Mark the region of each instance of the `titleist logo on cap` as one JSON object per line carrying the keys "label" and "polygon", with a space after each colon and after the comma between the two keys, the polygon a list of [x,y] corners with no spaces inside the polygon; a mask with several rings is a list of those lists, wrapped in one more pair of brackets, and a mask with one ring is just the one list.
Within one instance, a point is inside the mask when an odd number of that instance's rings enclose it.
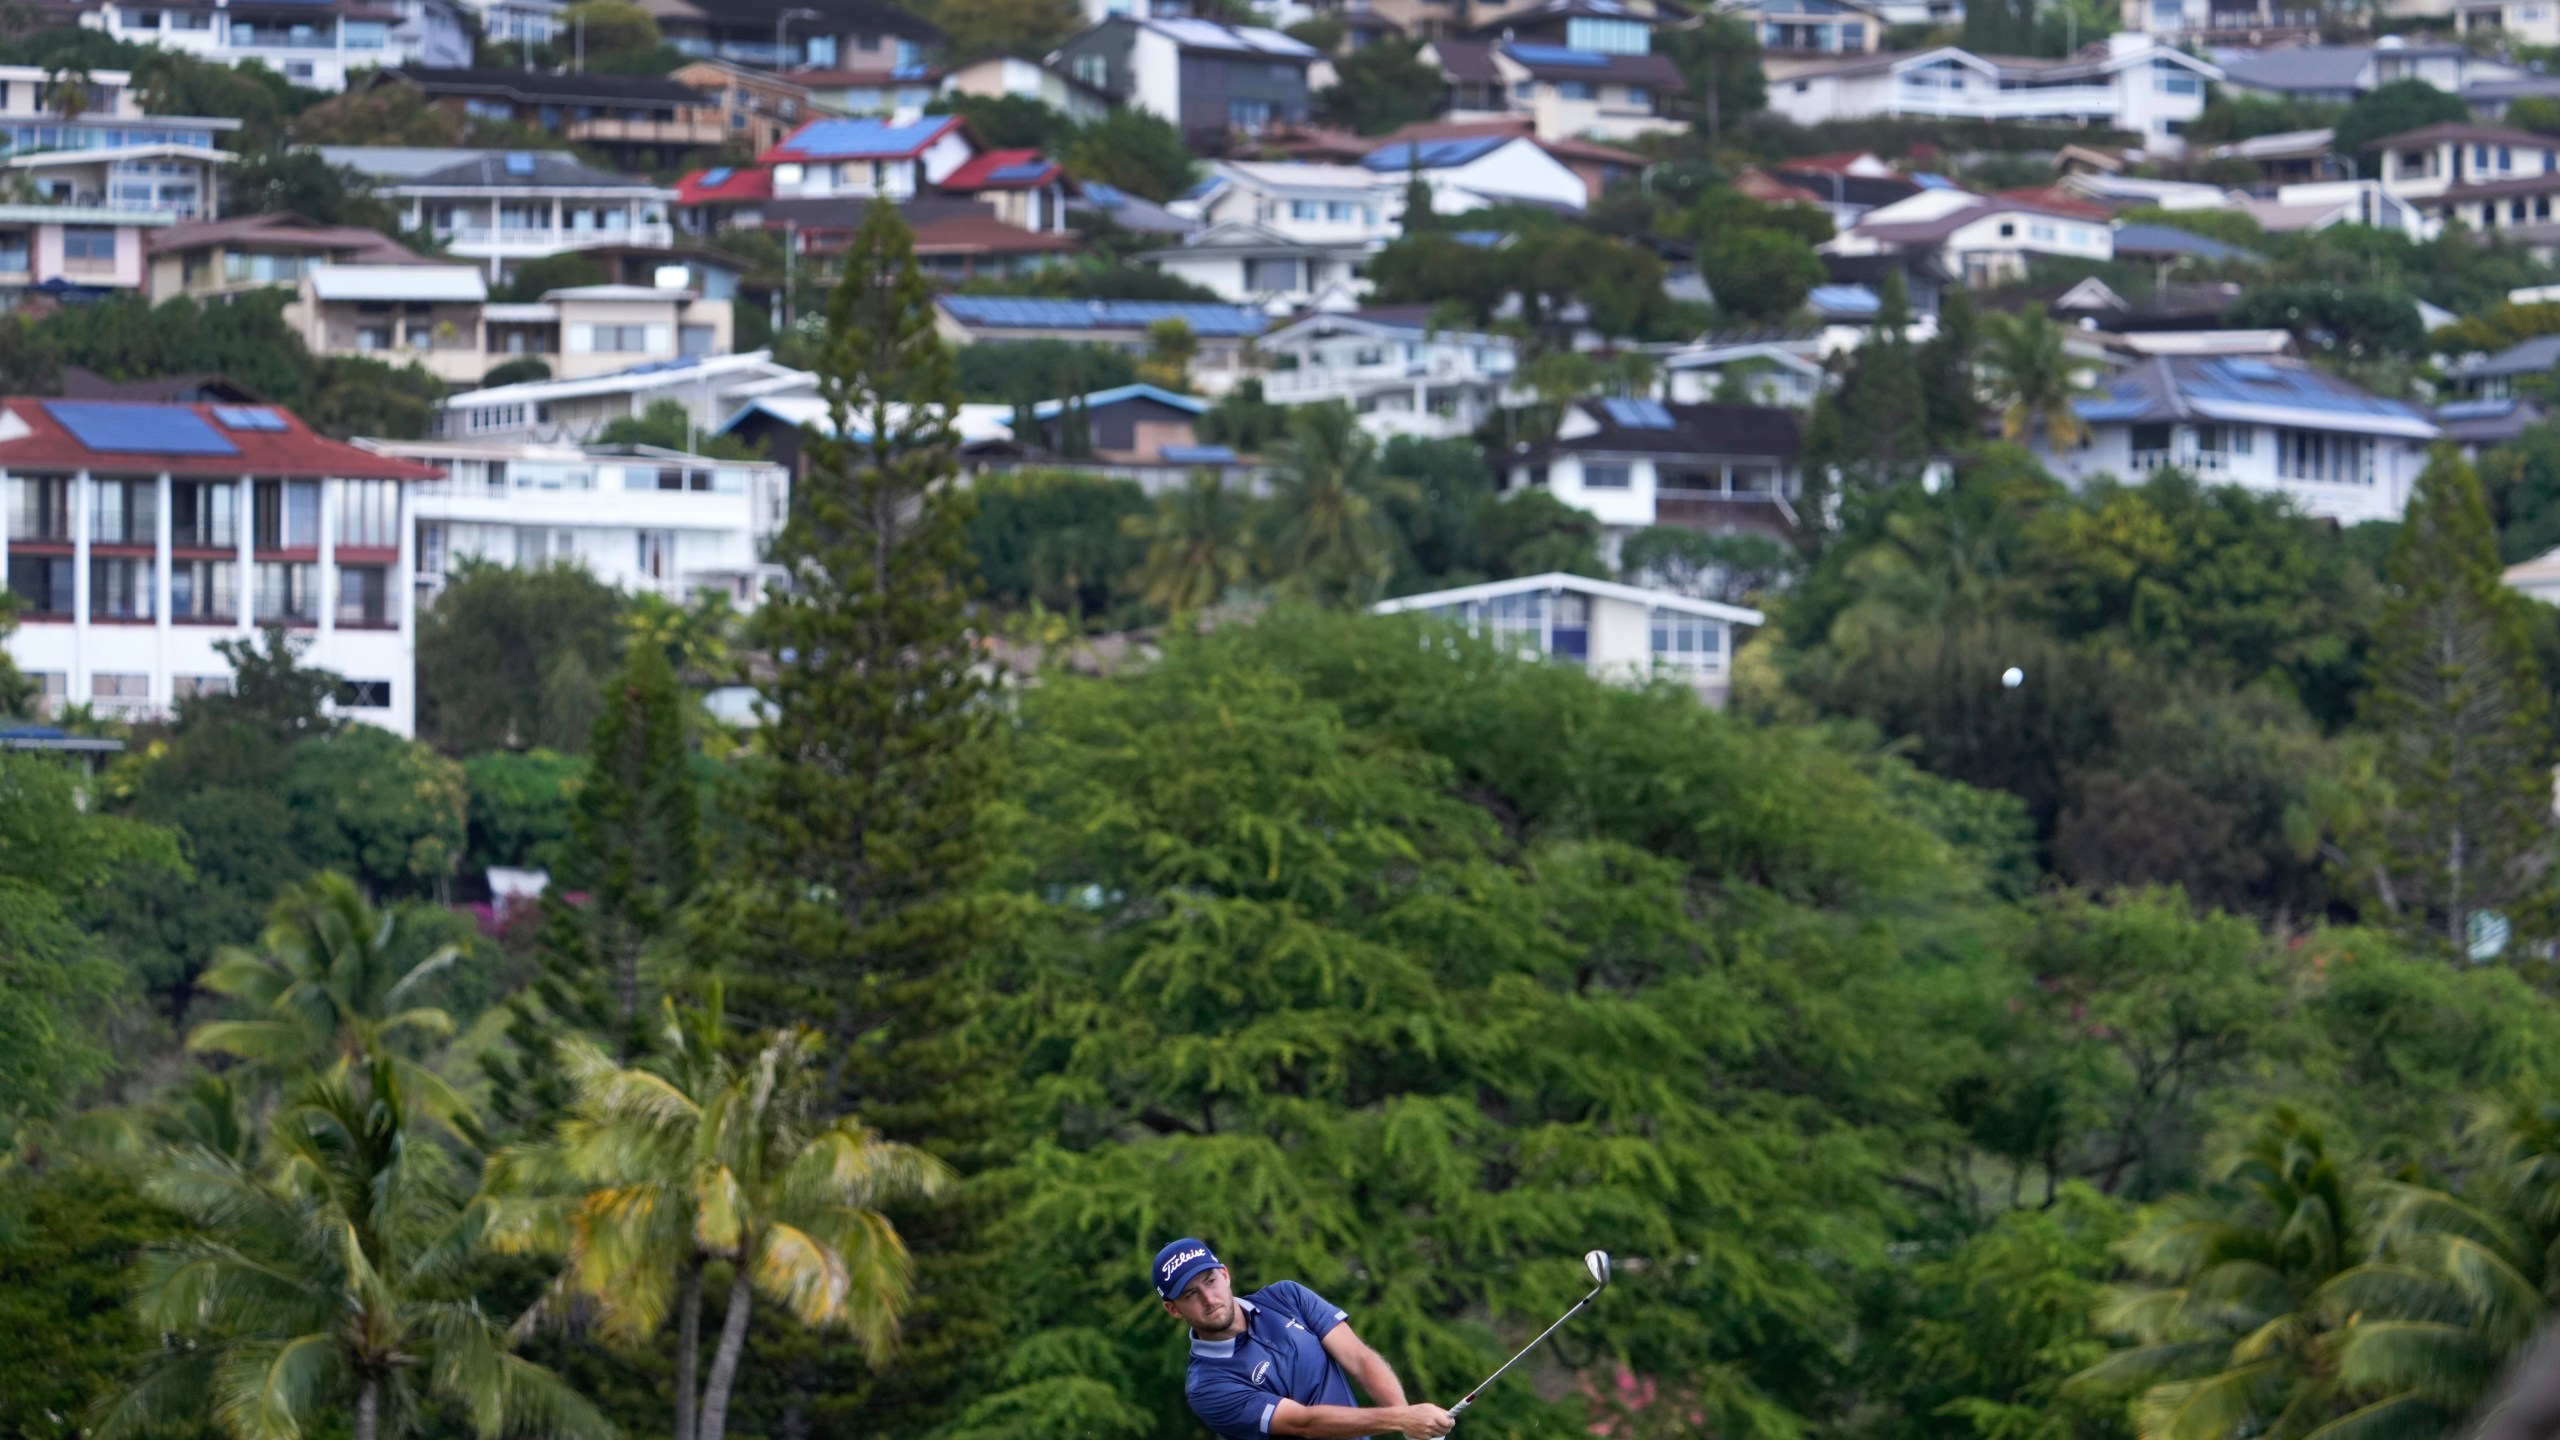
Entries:
{"label": "titleist logo on cap", "polygon": [[1169,1279],[1178,1268],[1192,1260],[1206,1255],[1208,1251],[1204,1248],[1196,1248],[1178,1253],[1165,1261],[1160,1268],[1164,1277]]}

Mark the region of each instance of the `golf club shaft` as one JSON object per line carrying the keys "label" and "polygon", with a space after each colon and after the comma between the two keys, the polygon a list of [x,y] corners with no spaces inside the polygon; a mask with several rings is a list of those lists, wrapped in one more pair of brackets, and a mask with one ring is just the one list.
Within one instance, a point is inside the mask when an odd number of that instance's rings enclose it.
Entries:
{"label": "golf club shaft", "polygon": [[1453,1417],[1462,1413],[1480,1395],[1505,1373],[1575,1315],[1601,1292],[1596,1288],[1572,1307],[1562,1316],[1449,1410]]}

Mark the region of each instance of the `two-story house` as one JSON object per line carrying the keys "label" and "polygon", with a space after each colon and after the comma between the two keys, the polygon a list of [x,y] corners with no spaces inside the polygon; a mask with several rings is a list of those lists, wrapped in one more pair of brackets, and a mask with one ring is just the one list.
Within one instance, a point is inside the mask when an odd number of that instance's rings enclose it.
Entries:
{"label": "two-story house", "polygon": [[1716,9],[1751,24],[1764,53],[1775,55],[1831,56],[1869,54],[1878,49],[1888,24],[1873,7],[1850,0],[1721,0]]}
{"label": "two-story house", "polygon": [[278,624],[308,641],[303,662],[342,676],[336,711],[405,734],[413,733],[416,702],[408,485],[438,477],[431,468],[321,438],[288,412],[269,406],[17,399],[0,400],[0,484],[7,496],[0,559],[20,610],[6,646],[16,665],[52,695],[132,719],[167,713],[179,698],[227,689],[233,672],[216,646]]}
{"label": "two-story house", "polygon": [[2457,95],[2482,82],[2515,81],[2525,74],[2521,68],[2486,57],[2459,43],[2438,43],[2401,36],[2385,36],[2368,45],[2298,45],[2229,52],[2222,85],[2231,93],[2344,105],[2382,86],[2414,78]]}
{"label": "two-story house", "polygon": [[681,601],[709,589],[744,607],[754,606],[782,573],[763,556],[788,515],[789,471],[771,462],[720,460],[652,447],[582,447],[558,442],[446,440],[357,442],[370,450],[435,468],[442,477],[412,486],[410,506],[416,525],[416,582],[421,601],[431,600],[465,560],[519,567],[571,562],[629,594],[653,593]]}
{"label": "two-story house", "polygon": [[151,0],[83,0],[77,6],[78,24],[121,41],[171,50],[223,65],[257,61],[301,88],[343,91],[351,73],[386,65],[462,66],[471,63],[471,42],[456,0]]}
{"label": "two-story house", "polygon": [[318,225],[293,212],[272,213],[179,223],[149,233],[145,246],[149,260],[148,289],[155,302],[183,295],[202,301],[270,288],[297,286],[306,271],[322,265],[409,265],[430,263],[383,233],[364,227]]}
{"label": "two-story house", "polygon": [[1628,535],[1653,525],[1674,525],[1714,532],[1751,531],[1791,539],[1804,521],[1799,515],[1804,416],[1786,408],[1725,404],[1678,404],[1646,399],[1593,399],[1568,403],[1551,440],[1521,445],[1499,461],[1505,490],[1542,489],[1601,522],[1608,557]]}
{"label": "two-story house", "polygon": [[2133,482],[2155,470],[2177,468],[2204,481],[2287,495],[2307,514],[2348,522],[2398,519],[2440,427],[2418,407],[2372,395],[2333,375],[2290,359],[2159,356],[2141,361],[2102,382],[2099,395],[2074,405],[2091,434],[2087,444],[2066,452],[2038,452],[2053,471],[2075,482],[2106,474]]}
{"label": "two-story house", "polygon": [[536,302],[490,302],[478,267],[411,263],[407,265],[323,265],[306,271],[283,317],[315,355],[345,355],[417,363],[451,384],[474,385],[489,369],[512,360],[539,358],[556,378],[573,379],[726,353],[730,345],[732,314],[728,301],[702,299],[690,290],[619,284],[568,287],[547,292]]}
{"label": "two-story house", "polygon": [[2092,217],[2085,209],[1953,190],[1925,190],[1909,198],[1867,213],[1853,226],[1819,248],[1826,254],[1845,256],[1936,256],[1941,273],[1962,278],[1969,287],[1989,287],[2024,276],[2029,256],[2105,261],[2114,257],[2114,236],[2108,221]]}
{"label": "two-story house", "polygon": [[2458,220],[2476,232],[2525,232],[2516,237],[2540,251],[2549,251],[2560,237],[2553,213],[2554,197],[2560,195],[2560,139],[2502,126],[2447,123],[2376,140],[2364,158],[2368,173],[2379,172],[2379,188],[2389,199],[2405,202],[2433,222]]}
{"label": "two-story house", "polygon": [[1980,56],[1953,46],[1799,65],[1770,63],[1769,107],[1786,118],[1805,125],[1897,115],[2089,125],[2140,136],[2146,146],[2178,151],[2185,130],[2203,111],[2207,86],[2223,78],[2222,68],[2139,33],[2125,31],[2062,59]]}
{"label": "two-story house", "polygon": [[[1424,47],[1422,59],[1441,68],[1448,85],[1447,117],[1456,121],[1520,118],[1530,121],[1540,139],[1578,137],[1607,141],[1631,139],[1647,133],[1685,128],[1687,122],[1672,114],[1668,102],[1683,93],[1686,84],[1670,58],[1640,49],[1596,50],[1517,40],[1437,40]],[[1649,42],[1649,31],[1637,30]]]}
{"label": "two-story house", "polygon": [[36,66],[0,66],[0,156],[28,192],[57,203],[92,208],[159,212],[169,218],[188,219],[215,214],[220,168],[233,157],[217,147],[217,139],[242,124],[235,118],[145,114],[141,96],[125,71],[97,70],[82,76],[52,74]]}
{"label": "two-story house", "polygon": [[1215,224],[1182,237],[1176,245],[1136,253],[1134,260],[1208,290],[1223,300],[1254,306],[1274,315],[1314,306],[1339,309],[1353,303],[1370,288],[1361,270],[1380,247],[1378,241],[1346,238],[1338,241],[1298,239],[1275,228],[1245,221]]}
{"label": "two-story house", "polygon": [[677,190],[586,165],[561,152],[455,152],[461,159],[379,185],[378,191],[402,209],[402,228],[435,236],[451,255],[481,262],[493,278],[503,278],[520,261],[591,247],[669,246],[675,235],[668,215]]}
{"label": "two-story house", "polygon": [[148,237],[174,223],[170,213],[57,204],[0,204],[0,294],[9,306],[100,298],[121,293],[141,293],[146,287],[146,247]]}
{"label": "two-story house", "polygon": [[1373,614],[1418,614],[1453,622],[1528,655],[1578,667],[1609,683],[1641,685],[1660,679],[1688,684],[1705,704],[1721,708],[1729,696],[1732,659],[1741,630],[1766,624],[1762,612],[1672,591],[1651,589],[1559,572],[1554,572],[1396,598],[1373,605]]}
{"label": "two-story house", "polygon": [[1276,30],[1223,24],[1203,19],[1113,17],[1066,41],[1051,60],[1071,78],[1089,88],[1176,124],[1193,147],[1206,151],[1221,150],[1232,136],[1257,136],[1279,122],[1304,122],[1308,113],[1308,68],[1320,57],[1314,48]]}
{"label": "two-story house", "polygon": [[773,199],[825,199],[839,197],[904,199],[938,186],[978,153],[964,121],[956,116],[932,116],[902,123],[882,118],[827,118],[808,122],[758,158],[758,165],[770,172]]}
{"label": "two-story house", "polygon": [[551,74],[501,69],[437,69],[418,66],[392,66],[373,72],[371,86],[404,85],[423,93],[434,106],[475,118],[511,122],[544,130],[574,144],[601,150],[625,164],[663,163],[666,157],[735,143],[725,102],[728,90],[703,90],[670,76],[581,73]]}
{"label": "two-story house", "polygon": [[1507,337],[1432,327],[1427,306],[1405,306],[1311,315],[1271,330],[1257,344],[1268,368],[1262,380],[1266,400],[1280,404],[1343,403],[1359,415],[1362,426],[1382,439],[1399,433],[1448,439],[1474,433],[1499,407],[1517,366],[1517,345]]}

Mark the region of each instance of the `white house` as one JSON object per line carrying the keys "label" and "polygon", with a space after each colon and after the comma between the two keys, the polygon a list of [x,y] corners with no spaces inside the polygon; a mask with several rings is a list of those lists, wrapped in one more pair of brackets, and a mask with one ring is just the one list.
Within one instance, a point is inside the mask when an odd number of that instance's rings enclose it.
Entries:
{"label": "white house", "polygon": [[416,577],[421,599],[430,599],[465,558],[519,567],[571,561],[627,593],[653,593],[681,601],[703,590],[715,590],[743,606],[755,605],[781,573],[764,559],[767,544],[788,516],[789,472],[771,462],[719,460],[651,447],[580,447],[558,443],[453,440],[367,441],[366,448],[432,467],[443,477],[413,487],[411,505],[416,522]]}
{"label": "white house", "polygon": [[1473,135],[1398,141],[1379,147],[1361,160],[1361,167],[1395,186],[1400,214],[1403,191],[1417,171],[1431,191],[1435,213],[1458,214],[1490,206],[1524,204],[1578,213],[1591,197],[1589,183],[1532,136]]}
{"label": "white house", "polygon": [[60,204],[102,209],[163,212],[167,219],[211,218],[216,212],[218,170],[233,157],[217,147],[217,137],[241,127],[238,118],[146,114],[128,71],[88,71],[83,102],[76,114],[64,115],[54,76],[36,66],[0,66],[0,155],[38,197]]}
{"label": "white house", "polygon": [[1734,390],[1749,404],[1808,411],[1828,385],[1828,374],[1821,363],[1826,350],[1819,335],[1798,340],[1721,342],[1707,341],[1667,347],[1657,352],[1663,398],[1684,404],[1713,401]]}
{"label": "white house", "polygon": [[932,116],[906,122],[876,118],[829,118],[810,121],[757,159],[772,172],[772,195],[779,199],[816,199],[850,197],[905,199],[937,185],[962,168],[977,152],[964,123],[958,116]]}
{"label": "white house", "polygon": [[2022,276],[2030,255],[2104,261],[2114,257],[2113,232],[2107,222],[2027,200],[1978,195],[1958,190],[1925,190],[1909,199],[1871,211],[1845,232],[1819,248],[1842,256],[1936,253],[1946,271],[1974,287],[1994,285]]}
{"label": "white house", "polygon": [[1234,223],[1253,226],[1289,240],[1317,244],[1381,244],[1398,236],[1403,199],[1402,186],[1382,184],[1379,175],[1360,166],[1316,163],[1219,160],[1209,163],[1207,177],[1167,208],[1210,226]]}
{"label": "white house", "polygon": [[1278,315],[1306,307],[1349,309],[1370,286],[1360,271],[1379,243],[1355,238],[1331,242],[1299,240],[1270,227],[1239,221],[1213,225],[1183,238],[1179,245],[1137,253],[1133,258],[1211,291],[1223,300],[1252,305]]}
{"label": "white house", "polygon": [[1517,366],[1516,346],[1510,338],[1430,327],[1427,307],[1412,306],[1312,315],[1268,332],[1257,345],[1268,367],[1263,379],[1265,399],[1277,404],[1346,403],[1361,417],[1362,426],[1381,438],[1399,433],[1446,439],[1473,433],[1498,407]]}
{"label": "white house", "polygon": [[1690,685],[1705,703],[1721,708],[1728,696],[1737,629],[1762,626],[1766,616],[1748,608],[1558,572],[1395,598],[1373,606],[1373,614],[1422,614],[1453,621],[1529,654],[1584,667],[1595,676],[1615,683],[1638,684],[1659,678]]}
{"label": "white house", "polygon": [[447,439],[563,441],[574,443],[592,440],[613,420],[642,415],[654,402],[673,401],[683,406],[700,433],[711,433],[743,404],[758,397],[814,394],[816,377],[774,362],[767,350],[694,359],[650,362],[603,375],[534,381],[480,389],[448,396],[439,406],[438,434]]}
{"label": "white house", "polygon": [[214,646],[278,624],[310,641],[304,661],[344,677],[334,701],[340,713],[410,735],[416,707],[408,486],[436,474],[425,467],[326,439],[276,407],[15,399],[0,400],[0,481],[8,495],[0,551],[20,612],[8,653],[53,702],[78,702],[125,718],[166,714],[177,699],[228,688],[232,668]]}
{"label": "white house", "polygon": [[379,191],[402,209],[402,228],[431,235],[453,256],[482,261],[493,279],[506,276],[517,262],[578,249],[615,246],[670,247],[675,241],[669,213],[678,193],[674,188],[592,167],[560,152],[487,152],[454,150],[451,162],[424,168],[380,186]]}
{"label": "white house", "polygon": [[2225,483],[2290,496],[2305,513],[2346,522],[2398,519],[2439,427],[2417,407],[2375,396],[2293,359],[2160,356],[2141,361],[2102,382],[2099,395],[2074,406],[2092,433],[2088,444],[2065,453],[2040,452],[2048,466],[2072,481],[2108,474],[2131,482],[2161,468],[2181,469],[2208,483]]}
{"label": "white house", "polygon": [[1614,37],[1603,32],[1582,42],[1611,46],[1605,50],[1511,39],[1437,39],[1425,46],[1421,58],[1440,67],[1450,86],[1446,119],[1457,121],[1527,120],[1540,140],[1594,139],[1614,143],[1654,132],[1686,128],[1672,104],[1685,90],[1685,80],[1667,55],[1650,52],[1650,28],[1637,23]]}
{"label": "white house", "polygon": [[1608,556],[1628,534],[1656,525],[1675,525],[1714,532],[1754,531],[1792,539],[1803,522],[1795,506],[1801,495],[1802,415],[1785,408],[1726,404],[1672,404],[1646,399],[1594,399],[1568,404],[1551,441],[1522,444],[1500,460],[1504,490],[1542,489],[1601,522]]}
{"label": "white house", "polygon": [[2206,85],[2222,79],[2223,70],[2138,32],[2122,32],[2064,59],[1978,56],[1955,46],[1805,64],[1770,63],[1769,109],[1800,124],[1900,115],[2092,125],[2139,135],[2148,146],[2178,151],[2185,128],[2203,112]]}
{"label": "white house", "polygon": [[2488,58],[2459,43],[2434,43],[2388,35],[2369,45],[2297,45],[2228,53],[2223,63],[2225,88],[2234,93],[2344,105],[2379,87],[2415,78],[2457,95],[2477,84],[2513,81],[2525,75],[2520,68]]}
{"label": "white house", "polygon": [[316,0],[178,0],[174,3],[106,0],[81,6],[77,23],[122,41],[150,45],[229,65],[256,60],[301,88],[343,91],[350,72],[397,64],[453,67],[470,65],[472,51],[459,6],[452,0]]}

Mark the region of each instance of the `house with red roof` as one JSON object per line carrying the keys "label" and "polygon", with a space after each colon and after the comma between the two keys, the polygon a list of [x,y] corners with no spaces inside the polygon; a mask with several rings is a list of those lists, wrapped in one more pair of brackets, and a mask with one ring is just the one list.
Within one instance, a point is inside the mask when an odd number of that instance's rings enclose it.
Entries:
{"label": "house with red roof", "polygon": [[820,199],[847,197],[904,199],[938,185],[974,157],[979,149],[960,116],[929,116],[907,121],[874,117],[817,119],[807,123],[758,158],[758,164],[771,172],[775,198]]}
{"label": "house with red roof", "polygon": [[5,643],[16,666],[38,682],[49,705],[77,703],[127,718],[167,714],[179,699],[228,690],[233,668],[216,646],[277,625],[307,642],[304,663],[339,675],[335,711],[408,736],[415,730],[415,622],[410,497],[414,487],[443,480],[437,469],[318,436],[290,412],[268,405],[0,398],[0,472],[11,519],[0,546],[20,622]]}
{"label": "house with red roof", "polygon": [[1070,184],[1064,168],[1035,149],[986,150],[941,179],[938,186],[945,194],[974,198],[989,206],[998,220],[1035,232],[1066,232],[1066,205]]}

